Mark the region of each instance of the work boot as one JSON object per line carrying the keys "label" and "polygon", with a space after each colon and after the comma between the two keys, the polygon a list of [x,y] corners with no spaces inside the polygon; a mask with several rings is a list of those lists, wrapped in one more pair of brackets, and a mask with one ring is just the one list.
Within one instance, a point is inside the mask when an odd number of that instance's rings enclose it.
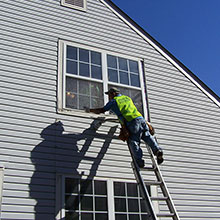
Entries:
{"label": "work boot", "polygon": [[158,165],[162,164],[164,160],[163,157],[163,151],[162,150],[158,150],[156,154],[157,158],[157,161]]}
{"label": "work boot", "polygon": [[139,168],[143,168],[145,164],[145,161],[141,159],[136,161],[139,167]]}

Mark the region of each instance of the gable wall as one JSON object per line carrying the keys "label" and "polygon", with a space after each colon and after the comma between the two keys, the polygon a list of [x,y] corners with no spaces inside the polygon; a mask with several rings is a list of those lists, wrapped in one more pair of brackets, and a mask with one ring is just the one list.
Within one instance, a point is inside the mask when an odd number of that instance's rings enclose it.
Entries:
{"label": "gable wall", "polygon": [[[98,131],[98,136],[88,129],[94,120],[85,114],[70,116],[56,113],[58,39],[64,39],[118,53],[144,59],[149,101],[151,121],[156,128],[157,138],[165,153],[165,164],[160,166],[180,215],[181,219],[216,219],[220,218],[219,205],[219,155],[218,151],[220,139],[218,130],[220,114],[219,108],[205,95],[153,48],[101,3],[96,0],[88,0],[88,9],[87,13],[60,6],[59,0],[29,1],[12,0],[14,1],[0,1],[1,37],[1,58],[0,116],[1,136],[0,161],[5,167],[4,186],[2,206],[2,219],[14,219],[16,213],[16,219],[53,219],[55,211],[55,182],[57,173],[61,173],[79,175],[82,171],[91,176],[122,178],[130,180],[134,179],[130,166],[130,157],[126,146],[115,137],[107,139],[106,134],[111,137],[118,134],[117,124],[110,122],[103,124]],[[53,122],[60,120],[64,126],[56,126]],[[64,129],[65,133],[61,133],[59,129]],[[204,126],[208,124],[208,129]]]}

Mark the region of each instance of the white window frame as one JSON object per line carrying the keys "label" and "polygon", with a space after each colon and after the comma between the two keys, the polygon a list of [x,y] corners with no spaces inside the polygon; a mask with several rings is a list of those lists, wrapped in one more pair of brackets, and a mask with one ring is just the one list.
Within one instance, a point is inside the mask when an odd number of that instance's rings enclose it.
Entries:
{"label": "white window frame", "polygon": [[83,2],[84,7],[81,7],[66,3],[65,0],[61,0],[61,5],[67,7],[79,10],[83,11],[87,11],[87,0],[82,0]]}
{"label": "white window frame", "polygon": [[[83,110],[75,109],[71,109],[65,108],[65,81],[66,61],[65,63],[66,55],[66,49],[67,45],[75,47],[92,51],[101,53],[102,63],[101,62],[102,68],[102,80],[94,79],[92,77],[91,81],[104,83],[103,84],[104,105],[108,102],[108,96],[104,94],[104,92],[108,90],[108,85],[121,87],[138,90],[141,91],[142,95],[143,109],[144,113],[143,117],[147,118],[147,106],[145,93],[145,89],[143,73],[143,69],[142,65],[143,59],[133,57],[100,49],[68,41],[64,40],[59,40],[58,67],[58,79],[57,102],[57,111],[58,113],[74,115],[81,115],[85,116],[89,114],[87,112],[86,114]],[[108,81],[108,78],[107,55],[110,55],[136,61],[138,62],[140,82],[140,86],[138,89],[138,87],[116,83]],[[76,75],[74,75],[74,78],[79,79],[85,79],[85,77]]]}
{"label": "white window frame", "polygon": [[[65,219],[65,205],[64,207],[65,201],[65,178],[78,178],[76,177],[69,175],[63,175],[59,174],[57,177],[56,188],[56,194],[57,192],[56,199],[56,218],[54,219],[58,220]],[[137,182],[133,180],[117,179],[115,178],[95,177],[91,180],[95,180],[106,181],[107,185],[107,192],[108,212],[108,219],[111,220],[115,220],[115,203],[114,198],[115,200],[114,189],[114,182],[133,183],[137,184]],[[88,176],[81,176],[81,179],[87,179]],[[79,176],[77,177],[80,178]]]}

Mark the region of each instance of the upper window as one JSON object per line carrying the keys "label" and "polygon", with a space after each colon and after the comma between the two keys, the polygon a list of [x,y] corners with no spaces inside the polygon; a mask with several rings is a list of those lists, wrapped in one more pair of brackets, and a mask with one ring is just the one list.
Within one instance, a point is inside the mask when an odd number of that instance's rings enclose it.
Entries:
{"label": "upper window", "polygon": [[139,59],[121,56],[92,48],[74,44],[68,42],[60,41],[60,64],[58,102],[58,106],[59,110],[82,110],[86,107],[93,108],[97,108],[101,107],[108,102],[108,97],[103,93],[113,86],[118,88],[123,95],[127,95],[132,98],[133,102],[141,113],[144,113],[145,105],[145,93],[141,61]]}
{"label": "upper window", "polygon": [[77,9],[85,11],[86,9],[86,0],[61,0],[61,5]]}

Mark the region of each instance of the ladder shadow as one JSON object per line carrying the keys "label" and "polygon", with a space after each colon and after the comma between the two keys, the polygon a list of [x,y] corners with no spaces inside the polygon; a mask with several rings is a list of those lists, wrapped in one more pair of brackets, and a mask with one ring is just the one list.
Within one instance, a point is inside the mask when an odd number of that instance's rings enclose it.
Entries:
{"label": "ladder shadow", "polygon": [[[54,211],[55,203],[55,186],[56,177],[58,173],[62,175],[69,176],[76,178],[80,181],[83,180],[83,190],[80,192],[82,196],[90,186],[90,183],[96,175],[99,166],[110,145],[113,138],[115,138],[114,134],[118,126],[111,127],[106,134],[99,134],[96,129],[98,122],[103,122],[103,118],[97,118],[91,123],[89,128],[85,129],[82,133],[65,133],[64,126],[61,121],[51,124],[42,130],[41,135],[43,141],[36,146],[34,148],[31,153],[31,161],[35,168],[29,186],[30,194],[29,192],[30,197],[36,201],[34,210],[35,216],[35,220],[50,219],[54,219],[54,214],[56,211],[56,215],[60,210]],[[96,140],[100,143],[99,150],[94,157],[85,155],[95,146],[92,146],[94,140]],[[85,169],[86,173],[85,179],[83,175],[82,169]],[[64,208],[64,204],[60,204],[59,209]],[[87,164],[90,164],[90,168],[82,168],[87,166]],[[83,144],[79,144],[79,142],[83,142]],[[72,201],[73,205],[75,201]]]}

